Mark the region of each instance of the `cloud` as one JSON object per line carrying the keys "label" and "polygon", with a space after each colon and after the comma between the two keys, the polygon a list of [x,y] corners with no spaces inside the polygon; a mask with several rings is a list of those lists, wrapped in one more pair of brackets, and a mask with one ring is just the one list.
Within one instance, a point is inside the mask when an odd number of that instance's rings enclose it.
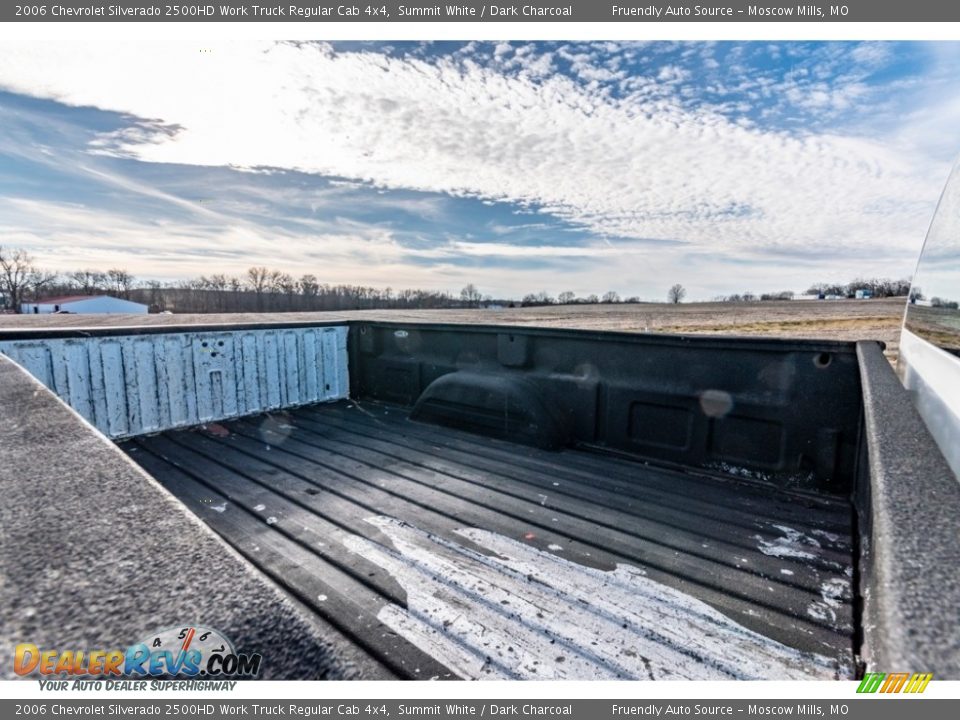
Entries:
{"label": "cloud", "polygon": [[406,253],[389,231],[356,223],[343,223],[340,232],[316,232],[299,234],[276,228],[264,228],[215,216],[209,219],[226,222],[151,220],[72,203],[47,202],[17,198],[0,198],[0,231],[6,244],[24,247],[45,257],[47,270],[67,271],[85,267],[111,267],[120,264],[140,277],[179,278],[185,265],[191,272],[221,272],[239,274],[252,265],[270,265],[298,274],[303,272],[303,257],[312,253],[321,253],[332,270],[346,265],[353,271],[366,260],[382,263],[383,267],[374,266],[364,279],[369,282],[388,280],[391,265]]}
{"label": "cloud", "polygon": [[[297,276],[310,272],[319,275],[321,282],[447,290],[479,282],[486,292],[519,296],[531,290],[531,268],[551,267],[561,276],[574,275],[579,283],[589,285],[593,270],[584,271],[583,261],[610,255],[602,249],[543,246],[527,250],[507,244],[474,243],[457,238],[433,239],[419,244],[379,224],[367,224],[346,218],[329,218],[287,229],[234,221],[226,215],[204,219],[152,220],[133,214],[107,211],[77,203],[54,202],[0,197],[0,235],[6,245],[24,248],[42,260],[42,269],[65,272],[88,267],[104,269],[120,265],[138,277],[172,281],[216,273],[241,276],[250,266],[263,265]],[[597,281],[604,285],[609,281],[598,271]]]}
{"label": "cloud", "polygon": [[[686,252],[750,259],[761,264],[790,253],[815,253],[842,246],[848,254],[899,256],[919,249],[947,164],[940,158],[911,155],[903,137],[892,143],[839,131],[795,132],[760,125],[755,118],[735,117],[768,97],[813,115],[846,111],[874,94],[862,70],[838,77],[838,64],[850,56],[865,68],[878,67],[890,58],[883,44],[819,49],[789,77],[750,78],[749,55],[762,52],[775,57],[797,51],[791,44],[743,46],[718,55],[714,44],[690,55],[691,46],[578,44],[538,49],[529,45],[473,45],[449,54],[364,50],[338,51],[323,43],[222,43],[203,54],[189,44],[40,45],[10,39],[0,57],[0,86],[12,92],[129,114],[125,128],[101,133],[89,150],[151,163],[289,170],[369,186],[466,197],[536,209],[583,231],[586,240],[579,250],[546,240],[526,247],[504,243],[455,243],[419,253],[422,259],[466,256],[562,258],[640,257],[652,241],[684,244]],[[736,103],[705,104],[691,83],[703,81],[677,50],[709,71],[730,71],[729,83],[739,85]],[[254,253],[259,229],[238,225],[231,230]],[[396,238],[376,245],[383,256],[401,261]],[[423,200],[422,213],[442,213],[442,206]]]}

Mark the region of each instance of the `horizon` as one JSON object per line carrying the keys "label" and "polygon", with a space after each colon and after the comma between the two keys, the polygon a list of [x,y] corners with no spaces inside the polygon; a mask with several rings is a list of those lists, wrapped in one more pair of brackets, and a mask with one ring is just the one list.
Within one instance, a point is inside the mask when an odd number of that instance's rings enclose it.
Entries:
{"label": "horizon", "polygon": [[[678,282],[681,293],[676,301],[668,293],[662,299],[595,292],[582,296],[562,297],[572,294],[568,291],[553,295],[543,291],[526,293],[522,296],[493,296],[481,292],[482,288],[472,287],[476,295],[467,300],[461,291],[429,291],[419,288],[361,286],[348,283],[318,283],[313,292],[323,295],[338,290],[372,290],[380,294],[363,300],[374,304],[400,300],[400,294],[406,292],[430,293],[434,300],[441,299],[481,307],[491,304],[508,303],[526,306],[613,304],[689,304],[726,302],[779,301],[786,302],[814,297],[816,285],[827,298],[862,299],[904,299],[915,290],[919,299],[927,300],[920,287],[906,291],[909,284],[906,279],[874,278],[859,277],[837,285],[817,284],[805,290],[786,289],[772,293],[734,293],[703,299],[687,300],[687,288]],[[235,294],[257,294],[247,276],[220,277],[228,283],[221,287],[198,284],[204,277],[164,284],[152,278],[138,278],[127,273],[128,288],[109,287],[112,280],[103,272],[96,287],[85,288],[67,272],[46,282],[43,287],[51,290],[31,294],[23,303],[30,305],[47,303],[51,301],[106,296],[130,300],[135,295],[154,292],[190,293],[201,292]],[[293,282],[288,291],[270,283],[261,292],[267,296],[307,296],[297,278],[289,277]],[[854,298],[854,292],[872,285],[886,285],[886,293],[873,294],[866,298]],[[231,279],[239,280],[235,288],[228,285]],[[121,268],[113,268],[111,272],[126,272]],[[378,309],[392,309],[385,304]],[[302,277],[317,280],[308,274]],[[270,268],[255,268],[269,272]]]}

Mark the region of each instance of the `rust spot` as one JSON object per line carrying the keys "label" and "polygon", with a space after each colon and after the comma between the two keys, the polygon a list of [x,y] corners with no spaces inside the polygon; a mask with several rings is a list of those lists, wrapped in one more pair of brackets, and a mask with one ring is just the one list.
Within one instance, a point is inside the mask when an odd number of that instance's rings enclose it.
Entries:
{"label": "rust spot", "polygon": [[207,433],[219,437],[226,437],[230,435],[230,431],[224,426],[218,423],[210,423],[202,426],[202,430]]}

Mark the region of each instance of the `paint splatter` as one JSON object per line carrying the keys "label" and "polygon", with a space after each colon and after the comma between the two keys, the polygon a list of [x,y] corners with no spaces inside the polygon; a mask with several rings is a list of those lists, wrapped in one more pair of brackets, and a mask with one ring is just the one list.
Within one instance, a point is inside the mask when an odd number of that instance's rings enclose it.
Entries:
{"label": "paint splatter", "polygon": [[759,535],[752,536],[758,541],[758,549],[766,555],[781,558],[812,559],[817,556],[812,549],[821,547],[819,542],[814,538],[804,534],[796,529],[783,525],[772,526],[781,532],[782,536],[772,540],[764,538]]}
{"label": "paint splatter", "polygon": [[821,621],[836,622],[837,612],[843,603],[851,599],[852,590],[850,582],[844,578],[835,577],[823,582],[821,586],[821,599],[812,602],[807,608],[807,615]]}
{"label": "paint splatter", "polygon": [[380,621],[465,679],[798,679],[851,677],[851,669],[830,658],[793,649],[744,627],[694,597],[645,577],[641,569],[622,563],[610,572],[587,567],[495,533],[473,528],[456,530],[470,545],[449,541],[392,518],[377,516],[366,520],[389,538],[392,548],[355,535],[344,538],[345,547],[387,570],[407,593],[407,607],[388,604],[377,614]]}

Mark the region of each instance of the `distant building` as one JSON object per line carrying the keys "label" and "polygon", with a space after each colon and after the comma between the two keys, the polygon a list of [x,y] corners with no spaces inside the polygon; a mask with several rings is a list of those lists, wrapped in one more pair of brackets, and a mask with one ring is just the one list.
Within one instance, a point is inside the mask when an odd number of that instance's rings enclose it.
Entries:
{"label": "distant building", "polygon": [[861,290],[856,290],[855,295],[855,299],[872,299],[872,291],[867,289],[859,289]]}
{"label": "distant building", "polygon": [[107,314],[112,313],[145,314],[149,311],[147,305],[126,300],[106,295],[73,295],[43,298],[34,302],[21,304],[21,311],[25,314],[47,314],[61,312],[81,314]]}

